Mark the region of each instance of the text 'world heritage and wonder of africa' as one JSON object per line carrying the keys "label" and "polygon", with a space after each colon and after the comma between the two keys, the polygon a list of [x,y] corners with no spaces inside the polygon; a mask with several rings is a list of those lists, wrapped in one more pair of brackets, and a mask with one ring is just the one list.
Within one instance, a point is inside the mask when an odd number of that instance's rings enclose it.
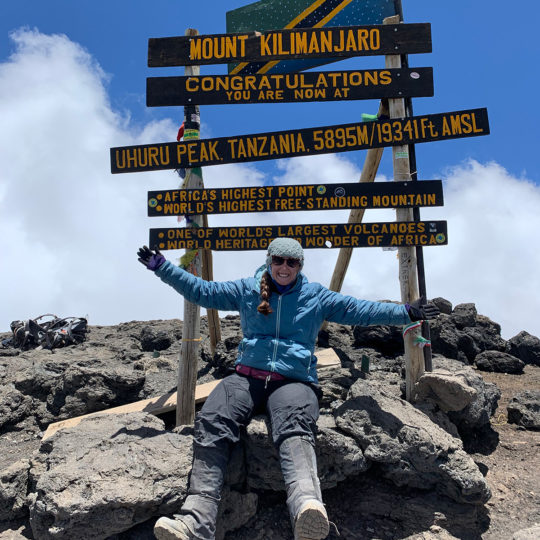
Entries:
{"label": "text 'world heritage and wonder of africa'", "polygon": [[438,221],[428,222],[420,221],[418,222],[394,222],[343,224],[295,225],[200,228],[162,228],[150,229],[149,246],[162,250],[183,249],[210,249],[219,251],[230,250],[265,250],[273,238],[282,237],[295,238],[306,248],[377,247],[424,246],[446,245],[448,241],[446,221]]}

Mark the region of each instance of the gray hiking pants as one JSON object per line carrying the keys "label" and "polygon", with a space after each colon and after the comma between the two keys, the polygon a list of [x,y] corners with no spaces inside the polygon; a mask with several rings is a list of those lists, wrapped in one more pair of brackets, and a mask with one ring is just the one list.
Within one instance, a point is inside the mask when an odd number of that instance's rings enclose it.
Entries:
{"label": "gray hiking pants", "polygon": [[[254,415],[266,412],[271,420],[273,442],[278,450],[283,442],[292,437],[300,437],[307,440],[310,447],[314,446],[319,411],[317,389],[307,384],[290,380],[266,381],[240,375],[236,373],[224,378],[211,393],[197,417],[195,424],[194,459],[188,494],[178,517],[190,530],[194,539],[214,540],[216,521],[222,486],[231,446],[240,440],[241,429],[246,426]],[[297,477],[296,471],[292,471],[288,476]],[[315,482],[318,486],[315,464]],[[287,463],[291,462],[293,469],[296,465],[289,459]],[[293,503],[300,499],[295,495]]]}
{"label": "gray hiking pants", "polygon": [[231,444],[239,441],[242,427],[246,426],[254,415],[266,412],[270,421],[274,445],[278,448],[284,440],[292,436],[301,436],[310,440],[314,446],[317,429],[316,423],[319,415],[317,389],[309,384],[291,380],[267,381],[243,376],[235,373],[222,380],[209,396],[197,418],[195,425],[195,445],[207,447],[219,447],[223,450]]}

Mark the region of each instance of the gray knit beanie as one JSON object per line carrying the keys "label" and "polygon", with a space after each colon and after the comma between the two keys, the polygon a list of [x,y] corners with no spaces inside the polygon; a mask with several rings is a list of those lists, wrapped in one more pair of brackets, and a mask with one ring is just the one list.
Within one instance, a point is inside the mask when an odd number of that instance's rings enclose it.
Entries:
{"label": "gray knit beanie", "polygon": [[276,238],[269,244],[266,261],[266,265],[269,266],[272,261],[272,256],[278,256],[297,259],[300,260],[300,269],[303,269],[304,257],[303,249],[300,243],[294,239],[290,238]]}

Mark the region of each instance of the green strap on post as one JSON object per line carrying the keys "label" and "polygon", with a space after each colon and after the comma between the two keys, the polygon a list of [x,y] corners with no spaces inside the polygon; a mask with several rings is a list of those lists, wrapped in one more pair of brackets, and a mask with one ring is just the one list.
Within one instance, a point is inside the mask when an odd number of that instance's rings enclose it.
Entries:
{"label": "green strap on post", "polygon": [[378,119],[378,114],[372,114],[362,113],[361,116],[361,121],[364,122],[368,122],[377,121]]}

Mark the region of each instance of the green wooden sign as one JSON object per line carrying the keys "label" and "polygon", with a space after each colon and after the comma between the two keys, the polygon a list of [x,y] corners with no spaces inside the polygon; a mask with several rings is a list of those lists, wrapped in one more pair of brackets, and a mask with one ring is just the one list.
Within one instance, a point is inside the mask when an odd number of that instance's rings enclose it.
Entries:
{"label": "green wooden sign", "polygon": [[175,142],[110,148],[111,173],[121,173],[156,170],[188,168],[229,163],[257,161],[308,155],[343,152],[373,148],[478,136],[489,134],[487,108],[476,109],[396,119],[382,120],[294,130],[179,142]]}
{"label": "green wooden sign", "polygon": [[160,250],[185,249],[210,249],[218,251],[261,250],[267,249],[269,243],[276,237],[285,237],[294,238],[300,242],[304,248],[378,247],[429,246],[445,245],[448,241],[446,221],[390,222],[345,224],[293,225],[200,228],[164,228],[150,229],[149,245]]}
{"label": "green wooden sign", "polygon": [[403,68],[391,69],[297,73],[264,75],[219,75],[156,77],[147,78],[146,106],[172,106],[196,104],[205,105],[222,104],[270,103],[352,100],[387,98],[433,96],[433,68]]}
{"label": "green wooden sign", "polygon": [[201,189],[183,189],[148,192],[148,216],[165,216],[265,212],[376,208],[383,209],[394,208],[443,206],[442,182],[438,180],[404,182],[344,183],[301,185],[270,185],[266,186]]}
{"label": "green wooden sign", "polygon": [[295,59],[337,57],[341,58],[393,54],[431,53],[431,32],[429,23],[332,27],[270,31],[258,34],[253,33],[223,34],[158,38],[150,38],[148,49],[148,67],[162,67],[188,65],[216,64],[243,61],[265,61]]}

